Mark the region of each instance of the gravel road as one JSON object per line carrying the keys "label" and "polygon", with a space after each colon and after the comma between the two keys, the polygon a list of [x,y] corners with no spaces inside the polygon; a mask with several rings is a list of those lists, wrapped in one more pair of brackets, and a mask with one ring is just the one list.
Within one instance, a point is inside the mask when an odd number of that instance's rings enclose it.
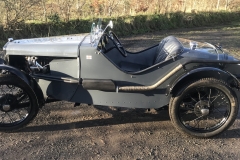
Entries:
{"label": "gravel road", "polygon": [[[240,112],[232,127],[222,134],[216,137],[209,139],[198,139],[186,136],[177,132],[171,123],[167,110],[158,111],[154,110],[117,108],[111,107],[82,105],[74,108],[74,104],[67,102],[62,101],[46,104],[39,112],[39,113],[32,123],[22,130],[15,133],[0,133],[0,159],[125,159],[140,159],[145,159],[147,160],[156,159],[240,159]],[[240,55],[240,43],[239,39],[240,35],[240,26],[224,26],[216,28],[209,28],[185,29],[159,32],[129,37],[122,38],[123,45],[131,51],[137,51],[158,43],[164,37],[168,35],[174,35],[184,38],[188,38],[200,41],[207,41],[211,43],[221,42],[222,46],[237,56]]]}

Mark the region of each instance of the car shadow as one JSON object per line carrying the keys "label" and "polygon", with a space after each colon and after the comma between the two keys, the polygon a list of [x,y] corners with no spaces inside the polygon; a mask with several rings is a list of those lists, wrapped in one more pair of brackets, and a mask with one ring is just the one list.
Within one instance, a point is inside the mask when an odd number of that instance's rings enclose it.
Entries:
{"label": "car shadow", "polygon": [[[55,124],[45,125],[33,126],[29,126],[17,132],[38,132],[45,131],[43,132],[57,131],[61,131],[75,129],[89,128],[94,127],[105,126],[109,126],[125,124],[137,123],[148,122],[156,122],[158,121],[160,123],[164,121],[169,121],[167,125],[171,125],[170,119],[169,115],[168,110],[162,110],[154,111],[156,110],[152,109],[149,111],[145,109],[132,109],[120,107],[115,108],[113,107],[94,106],[94,108],[100,111],[100,112],[104,112],[112,115],[111,116],[110,118],[100,118],[89,120],[80,121],[60,124],[56,122]],[[236,138],[240,138],[240,128],[237,128],[233,126],[233,128],[230,127],[229,129],[225,131],[221,134],[217,136],[213,137],[213,139],[223,139]],[[161,129],[161,124],[159,126]],[[239,119],[239,116],[236,118]],[[173,126],[170,127],[174,128]]]}
{"label": "car shadow", "polygon": [[225,139],[236,138],[240,138],[240,128],[232,129],[231,128],[225,131],[221,134],[215,137],[212,138],[214,139]]}
{"label": "car shadow", "polygon": [[108,108],[104,109],[101,109],[104,107],[98,106],[93,106],[97,109],[112,114],[112,118],[104,118],[81,121],[68,123],[60,124],[41,125],[37,126],[29,126],[17,132],[31,132],[52,131],[59,131],[75,129],[83,128],[87,128],[101,126],[106,126],[124,124],[136,123],[147,122],[151,122],[160,121],[158,122],[165,121],[170,121],[169,115],[167,110],[164,110],[158,111],[158,114],[151,114],[150,111],[145,110],[147,109],[133,109],[121,108],[114,110]]}

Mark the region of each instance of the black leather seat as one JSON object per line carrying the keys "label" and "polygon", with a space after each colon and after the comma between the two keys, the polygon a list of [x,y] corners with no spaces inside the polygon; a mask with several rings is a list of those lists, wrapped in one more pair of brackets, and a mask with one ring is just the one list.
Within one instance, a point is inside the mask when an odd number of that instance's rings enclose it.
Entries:
{"label": "black leather seat", "polygon": [[167,60],[171,58],[172,57],[174,57],[183,52],[184,47],[182,45],[174,36],[169,36],[165,38],[159,43],[159,44],[153,64],[156,64],[165,60]]}
{"label": "black leather seat", "polygon": [[[184,48],[180,42],[173,36],[169,36],[165,38],[164,38],[159,44],[156,50],[155,57],[149,57],[151,60],[149,62],[153,61],[152,65],[156,64],[163,61],[167,60],[180,54],[183,52]],[[149,66],[143,64],[130,62],[128,61],[121,61],[119,64],[120,68],[128,72],[133,72],[142,70],[149,67]],[[147,55],[146,58],[148,58]]]}
{"label": "black leather seat", "polygon": [[149,67],[149,66],[144,65],[135,63],[127,62],[122,61],[121,63],[120,61],[120,68],[126,71],[130,72],[139,71]]}

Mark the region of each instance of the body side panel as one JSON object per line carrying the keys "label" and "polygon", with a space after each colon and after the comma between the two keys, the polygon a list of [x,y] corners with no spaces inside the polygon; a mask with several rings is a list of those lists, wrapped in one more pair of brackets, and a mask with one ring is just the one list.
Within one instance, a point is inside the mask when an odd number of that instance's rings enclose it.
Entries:
{"label": "body side panel", "polygon": [[158,88],[158,89],[146,92],[129,92],[131,93],[123,92],[109,92],[94,90],[86,90],[81,86],[79,86],[76,92],[76,93],[71,100],[73,102],[85,103],[90,104],[99,105],[112,106],[119,107],[140,108],[159,108],[168,104],[169,102],[169,97],[165,95],[166,91],[166,88]]}
{"label": "body side panel", "polygon": [[[103,55],[100,53],[99,55],[97,49],[95,48],[81,47],[80,54],[81,52],[81,78],[84,79],[110,79],[116,82],[118,86],[127,85],[151,85],[155,83],[169,72],[179,65],[180,61],[174,61],[171,59],[155,66],[143,72],[136,74],[126,73],[122,71],[115,65],[110,61]],[[175,77],[179,76],[176,73]]]}
{"label": "body side panel", "polygon": [[51,75],[59,77],[68,77],[79,78],[80,71],[79,70],[79,58],[76,58],[72,59],[56,59],[52,60],[49,64],[51,73]]}
{"label": "body side panel", "polygon": [[36,79],[36,80],[41,88],[42,91],[45,98],[50,97],[56,99],[70,101],[72,97],[76,91],[77,87],[78,89],[78,84],[68,83],[56,81],[51,81],[40,79]]}

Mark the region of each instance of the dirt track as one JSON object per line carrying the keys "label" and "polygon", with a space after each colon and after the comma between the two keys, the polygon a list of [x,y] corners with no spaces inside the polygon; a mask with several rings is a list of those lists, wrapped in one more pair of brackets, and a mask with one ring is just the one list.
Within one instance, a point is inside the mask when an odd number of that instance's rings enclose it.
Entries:
{"label": "dirt track", "polygon": [[[222,134],[214,138],[208,139],[199,139],[193,138],[180,134],[173,128],[168,115],[168,111],[165,110],[157,112],[155,110],[131,109],[96,106],[81,105],[81,106],[74,108],[73,103],[65,102],[54,102],[43,107],[33,122],[24,129],[16,133],[0,133],[0,159],[97,159],[186,159],[240,159],[240,111],[235,122],[231,128]],[[227,26],[211,29],[178,30],[152,33],[128,38],[123,38],[123,43],[129,50],[139,50],[158,43],[164,37],[168,35],[173,35],[186,38],[213,43],[220,42],[224,48],[229,49],[234,55],[240,55],[240,26]]]}

